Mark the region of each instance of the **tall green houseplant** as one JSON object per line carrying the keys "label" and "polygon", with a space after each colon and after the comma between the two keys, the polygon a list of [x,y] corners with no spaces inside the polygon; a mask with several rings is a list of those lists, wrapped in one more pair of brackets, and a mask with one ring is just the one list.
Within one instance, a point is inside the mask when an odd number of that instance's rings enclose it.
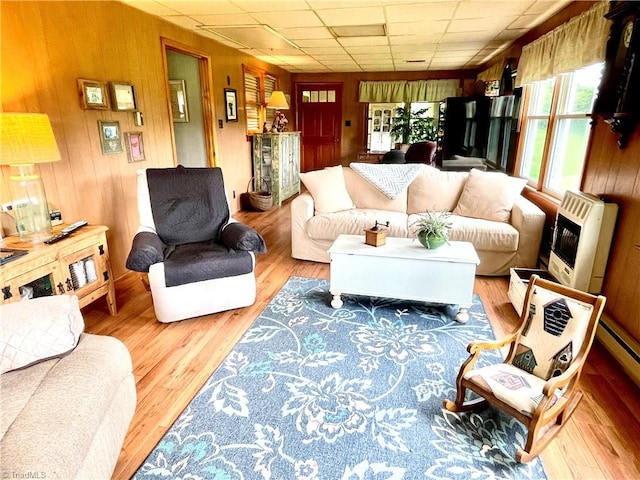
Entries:
{"label": "tall green houseplant", "polygon": [[437,130],[433,123],[433,119],[425,116],[427,109],[423,109],[412,112],[410,108],[398,107],[390,131],[394,139],[403,144],[408,145],[416,142],[428,140],[435,141],[437,137]]}

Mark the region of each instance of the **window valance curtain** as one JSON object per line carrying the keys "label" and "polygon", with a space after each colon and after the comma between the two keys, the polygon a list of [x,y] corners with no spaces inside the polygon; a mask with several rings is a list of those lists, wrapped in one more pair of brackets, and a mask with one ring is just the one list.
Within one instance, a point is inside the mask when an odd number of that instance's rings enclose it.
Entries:
{"label": "window valance curtain", "polygon": [[445,80],[392,81],[361,81],[359,85],[359,101],[372,103],[376,102],[387,103],[414,102],[428,102],[439,101],[449,97],[457,96],[460,82],[458,79],[447,79]]}
{"label": "window valance curtain", "polygon": [[544,80],[553,76],[578,69],[595,63],[604,61],[607,40],[610,28],[610,21],[603,16],[608,12],[609,1],[601,1],[586,11],[563,24],[529,44],[524,46],[518,65],[518,73],[515,81],[518,86],[535,81]]}

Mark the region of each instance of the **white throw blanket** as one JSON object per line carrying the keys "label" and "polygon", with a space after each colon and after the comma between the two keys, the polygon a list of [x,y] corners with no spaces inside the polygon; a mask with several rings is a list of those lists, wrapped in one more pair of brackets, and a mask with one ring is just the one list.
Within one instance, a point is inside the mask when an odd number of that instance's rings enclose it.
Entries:
{"label": "white throw blanket", "polygon": [[424,164],[381,164],[359,163],[351,163],[350,168],[359,174],[375,187],[389,198],[394,199],[403,192],[416,177],[425,166]]}

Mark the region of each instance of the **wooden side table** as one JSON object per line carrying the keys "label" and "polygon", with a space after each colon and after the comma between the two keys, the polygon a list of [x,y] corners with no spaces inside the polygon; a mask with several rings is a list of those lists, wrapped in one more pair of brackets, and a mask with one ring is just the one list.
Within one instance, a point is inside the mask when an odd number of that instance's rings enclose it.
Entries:
{"label": "wooden side table", "polygon": [[[18,301],[24,298],[34,298],[42,296],[61,294],[76,294],[81,308],[105,295],[110,314],[115,315],[117,311],[114,283],[106,237],[107,226],[88,225],[73,232],[67,238],[52,244],[21,242],[18,236],[5,237],[0,248],[26,250],[27,254],[23,255],[0,266],[0,303],[8,303]],[[54,227],[54,234],[58,234],[65,225]]]}

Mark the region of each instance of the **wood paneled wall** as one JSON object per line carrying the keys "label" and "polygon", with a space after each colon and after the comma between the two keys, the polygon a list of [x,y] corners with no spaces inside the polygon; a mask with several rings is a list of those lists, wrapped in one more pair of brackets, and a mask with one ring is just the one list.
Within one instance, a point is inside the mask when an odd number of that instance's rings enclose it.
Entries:
{"label": "wood paneled wall", "polygon": [[626,149],[620,150],[617,145],[617,134],[612,133],[609,126],[600,120],[596,126],[587,161],[582,190],[604,198],[618,204],[619,208],[615,231],[606,272],[603,293],[607,298],[606,311],[616,323],[623,327],[636,341],[640,342],[640,261],[640,126],[637,126]]}
{"label": "wood paneled wall", "polygon": [[[61,209],[64,221],[71,223],[79,219],[109,226],[108,238],[115,276],[125,273],[125,261],[138,224],[135,171],[141,168],[174,166],[161,41],[163,37],[210,56],[212,65],[216,161],[223,168],[228,197],[233,211],[239,210],[239,194],[244,191],[251,176],[250,144],[246,139],[242,64],[254,65],[278,76],[283,90],[290,91],[290,74],[281,69],[116,1],[82,2],[67,1],[45,2],[1,2],[1,105],[4,112],[36,112],[49,114],[62,158],[60,162],[40,166],[49,202]],[[81,109],[76,84],[78,78],[106,81],[126,81],[134,83],[139,110],[144,114],[144,127],[135,127],[132,113]],[[146,162],[128,163],[126,153],[102,155],[98,133],[98,120],[118,121],[122,132],[143,131]],[[227,86],[238,91],[239,122],[225,123],[223,90]],[[0,178],[0,199],[3,203],[10,200],[7,188],[7,170],[4,166]],[[223,120],[223,129],[217,128],[217,119]]]}

